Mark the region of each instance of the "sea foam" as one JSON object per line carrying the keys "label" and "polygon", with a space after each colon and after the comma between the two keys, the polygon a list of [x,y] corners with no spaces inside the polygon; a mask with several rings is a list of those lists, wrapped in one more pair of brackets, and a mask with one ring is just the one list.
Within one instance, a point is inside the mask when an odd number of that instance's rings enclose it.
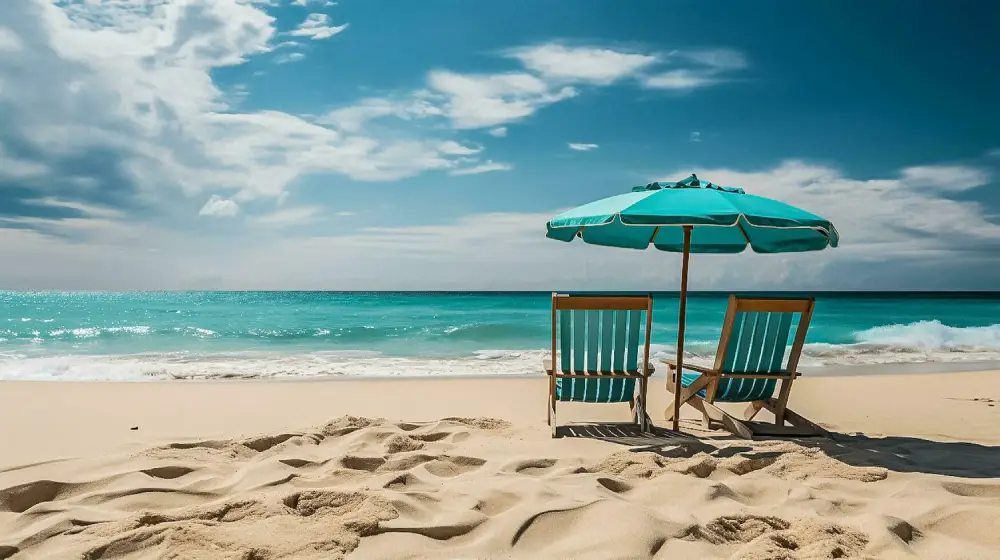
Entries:
{"label": "sea foam", "polygon": [[[176,379],[274,378],[333,376],[382,377],[505,375],[541,374],[541,360],[550,355],[547,349],[530,349],[482,349],[469,355],[448,357],[392,356],[364,349],[329,351],[166,352],[113,355],[65,355],[49,356],[18,352],[0,353],[0,380],[107,380],[130,381]],[[906,363],[1000,361],[1000,325],[981,327],[952,327],[936,321],[921,321],[913,323],[872,328],[854,334],[857,342],[848,344],[809,343],[805,345],[800,363],[803,367]],[[685,358],[693,365],[711,365],[714,361],[718,340],[690,340],[686,346]],[[651,344],[651,361],[676,357],[674,344]]]}

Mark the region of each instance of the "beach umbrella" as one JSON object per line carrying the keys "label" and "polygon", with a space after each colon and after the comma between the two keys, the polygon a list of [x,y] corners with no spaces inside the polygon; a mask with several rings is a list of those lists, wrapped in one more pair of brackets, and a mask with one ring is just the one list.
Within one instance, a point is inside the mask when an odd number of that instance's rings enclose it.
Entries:
{"label": "beach umbrella", "polygon": [[622,248],[645,249],[651,245],[662,251],[683,253],[680,291],[677,354],[678,373],[675,377],[673,429],[678,430],[685,324],[689,253],[741,253],[748,247],[758,253],[782,253],[814,251],[837,246],[840,236],[830,221],[782,202],[745,193],[743,189],[716,185],[691,176],[681,181],[660,183],[656,182],[634,188],[629,192],[595,201],[561,213],[547,223],[547,238],[568,242],[580,237],[585,243]]}

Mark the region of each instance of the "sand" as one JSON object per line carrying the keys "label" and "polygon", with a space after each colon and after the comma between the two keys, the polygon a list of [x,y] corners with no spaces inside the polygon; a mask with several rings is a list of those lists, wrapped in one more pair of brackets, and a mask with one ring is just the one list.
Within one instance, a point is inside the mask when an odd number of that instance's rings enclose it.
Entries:
{"label": "sand", "polygon": [[[801,378],[793,391],[792,408],[836,433],[833,439],[746,441],[701,429],[691,415],[682,422],[683,433],[639,434],[624,425],[582,423],[586,420],[625,421],[629,413],[624,405],[561,405],[562,438],[551,439],[545,421],[544,378],[106,383],[0,382],[0,558],[241,558],[516,559],[559,558],[999,558],[1000,546],[1000,404],[1000,374],[994,371],[939,374]],[[652,385],[651,416],[661,418],[667,397],[660,378]]]}

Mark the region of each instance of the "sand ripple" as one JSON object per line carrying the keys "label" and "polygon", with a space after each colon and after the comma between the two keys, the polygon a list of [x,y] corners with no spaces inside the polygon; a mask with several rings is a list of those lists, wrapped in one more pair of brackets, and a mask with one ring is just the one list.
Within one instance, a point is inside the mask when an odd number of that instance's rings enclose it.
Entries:
{"label": "sand ripple", "polygon": [[285,558],[435,558],[724,558],[739,559],[914,558],[989,558],[1000,544],[1000,481],[897,472],[880,466],[848,465],[816,446],[780,441],[721,446],[669,444],[634,451],[608,442],[550,440],[544,431],[517,428],[501,420],[453,418],[427,423],[399,423],[344,416],[314,430],[230,440],[179,442],[135,454],[41,464],[0,472],[0,558],[113,559],[186,558],[259,560]]}

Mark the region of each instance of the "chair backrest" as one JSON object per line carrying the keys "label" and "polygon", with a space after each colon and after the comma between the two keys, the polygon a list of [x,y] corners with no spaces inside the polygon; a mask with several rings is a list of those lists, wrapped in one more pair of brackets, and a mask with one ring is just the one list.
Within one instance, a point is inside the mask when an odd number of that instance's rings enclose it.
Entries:
{"label": "chair backrest", "polygon": [[[553,370],[565,373],[598,373],[645,372],[649,357],[649,345],[652,316],[652,296],[605,296],[552,294],[552,348]],[[642,365],[638,364],[641,339],[643,344]],[[560,359],[556,364],[557,353]]]}
{"label": "chair backrest", "polygon": [[[795,373],[815,304],[814,298],[777,299],[765,298],[741,298],[731,294],[725,318],[716,357],[715,369],[724,373],[749,373],[772,374]],[[790,334],[792,339],[791,348],[788,348]],[[797,314],[799,319],[793,326]]]}

